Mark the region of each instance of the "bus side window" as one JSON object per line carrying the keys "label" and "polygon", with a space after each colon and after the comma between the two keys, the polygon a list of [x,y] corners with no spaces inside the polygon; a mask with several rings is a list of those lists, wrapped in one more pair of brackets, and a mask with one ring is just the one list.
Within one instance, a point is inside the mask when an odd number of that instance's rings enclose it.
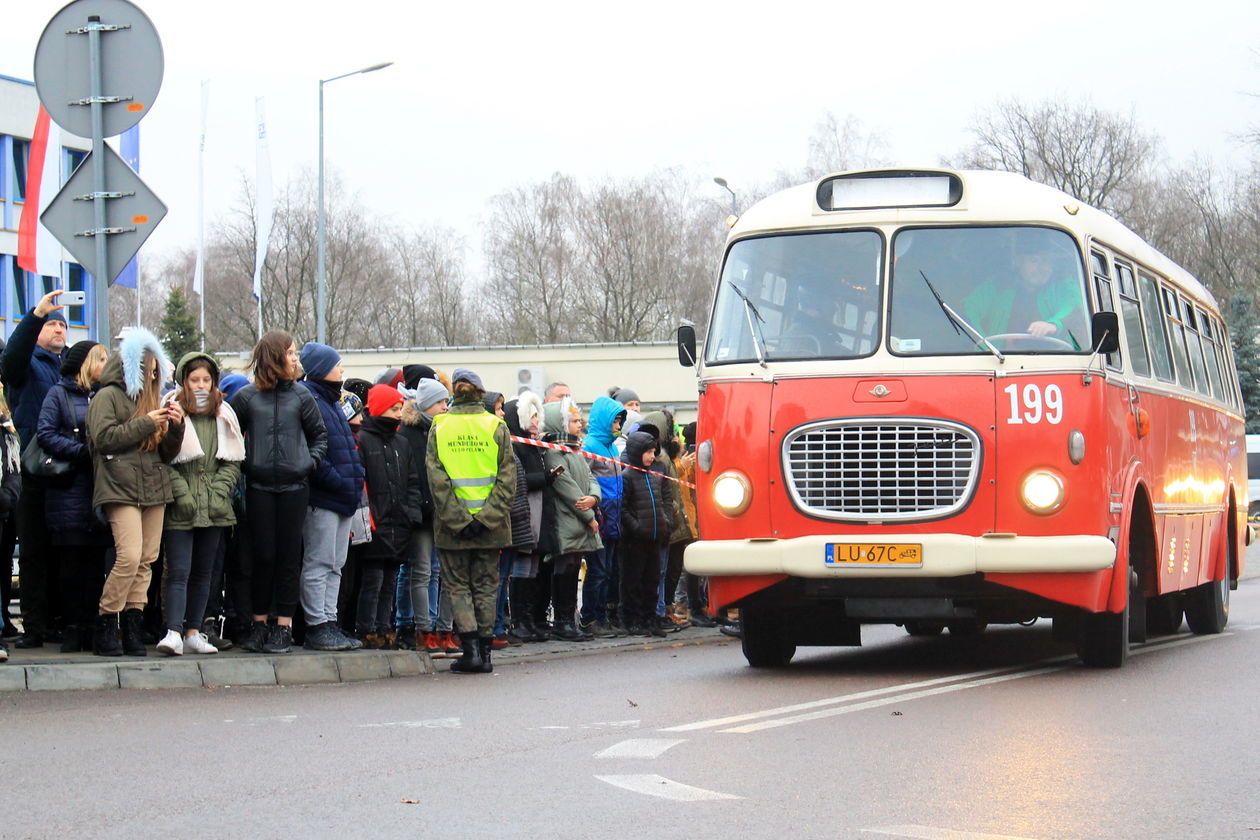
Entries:
{"label": "bus side window", "polygon": [[1218,400],[1228,402],[1222,390],[1222,380],[1217,351],[1218,334],[1212,321],[1204,310],[1196,309],[1197,321],[1199,328],[1204,357],[1212,396]]}
{"label": "bus side window", "polygon": [[1194,385],[1185,340],[1184,328],[1178,313],[1178,304],[1175,292],[1166,287],[1162,287],[1163,308],[1168,327],[1170,342],[1175,363],[1177,381],[1181,386],[1194,390]]}
{"label": "bus side window", "polygon": [[1168,342],[1165,323],[1161,310],[1158,287],[1151,277],[1139,274],[1139,289],[1142,305],[1142,314],[1149,340],[1155,376],[1162,381],[1173,382],[1175,378]]}
{"label": "bus side window", "polygon": [[1185,338],[1195,380],[1196,391],[1206,396],[1210,396],[1210,389],[1205,364],[1203,348],[1198,329],[1196,314],[1193,306],[1186,298],[1179,298],[1181,303]]}
{"label": "bus side window", "polygon": [[[1116,312],[1112,290],[1112,284],[1108,270],[1106,257],[1098,252],[1091,252],[1091,265],[1094,276],[1097,299],[1097,311]],[[1121,365],[1121,359],[1120,352],[1105,355],[1107,367],[1119,369]]]}
{"label": "bus side window", "polygon": [[1119,286],[1121,313],[1130,362],[1135,374],[1148,377],[1151,373],[1150,361],[1143,329],[1142,318],[1134,274],[1131,267],[1116,260],[1115,265]]}

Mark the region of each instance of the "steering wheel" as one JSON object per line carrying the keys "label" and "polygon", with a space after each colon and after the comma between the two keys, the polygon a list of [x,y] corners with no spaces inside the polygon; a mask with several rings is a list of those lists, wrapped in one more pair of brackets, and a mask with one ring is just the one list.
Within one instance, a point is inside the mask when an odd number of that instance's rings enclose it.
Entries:
{"label": "steering wheel", "polygon": [[998,342],[1009,343],[1016,345],[1011,349],[1046,350],[1055,350],[1077,352],[1077,348],[1064,340],[1051,336],[1035,336],[1030,333],[1004,333],[986,336],[986,340],[998,347]]}

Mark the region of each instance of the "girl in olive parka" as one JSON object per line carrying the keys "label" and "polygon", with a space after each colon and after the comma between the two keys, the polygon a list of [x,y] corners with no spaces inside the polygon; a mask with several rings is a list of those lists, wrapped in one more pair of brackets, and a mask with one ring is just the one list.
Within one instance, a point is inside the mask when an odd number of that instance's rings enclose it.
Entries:
{"label": "girl in olive parka", "polygon": [[245,457],[244,441],[235,412],[218,389],[220,371],[217,362],[208,354],[193,352],[182,357],[175,372],[176,389],[166,396],[164,403],[177,402],[186,415],[185,432],[180,451],[173,459],[169,469],[174,499],[167,509],[164,526],[165,564],[163,579],[163,611],[167,633],[157,646],[161,652],[177,656],[185,652],[210,654],[218,652],[202,631],[213,569],[226,529],[237,522],[232,503],[233,492],[241,474],[241,463]]}
{"label": "girl in olive parka", "polygon": [[[552,597],[555,614],[554,637],[568,641],[589,640],[593,636],[578,627],[577,610],[577,594],[579,570],[585,556],[603,548],[596,512],[600,498],[600,485],[592,475],[586,458],[579,453],[546,449],[544,453],[545,467],[554,477],[547,490],[554,500],[554,512]],[[581,412],[569,397],[558,402],[544,404],[544,440],[576,449],[580,448]]]}
{"label": "girl in olive parka", "polygon": [[[185,415],[177,403],[160,406],[160,389],[163,377],[170,367],[160,343],[148,330],[132,328],[106,364],[100,380],[101,387],[88,408],[88,433],[94,461],[93,506],[102,511],[114,536],[116,559],[103,588],[94,646],[96,654],[145,656],[142,627],[153,563],[159,553],[166,504],[174,499],[167,463],[176,456],[183,442]],[[117,638],[121,617],[123,641],[120,649]]]}

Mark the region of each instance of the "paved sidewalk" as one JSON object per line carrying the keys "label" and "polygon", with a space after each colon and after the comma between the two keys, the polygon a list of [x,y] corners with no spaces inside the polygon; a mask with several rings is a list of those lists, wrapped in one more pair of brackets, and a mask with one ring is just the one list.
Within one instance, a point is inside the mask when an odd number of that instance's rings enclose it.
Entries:
{"label": "paved sidewalk", "polygon": [[[431,658],[426,652],[404,651],[317,652],[295,647],[290,654],[270,655],[248,653],[234,649],[211,655],[165,656],[150,645],[148,657],[98,657],[87,653],[63,654],[51,643],[37,649],[19,650],[10,645],[9,663],[0,664],[0,691],[190,688],[227,686],[327,684],[426,675],[448,670],[453,659]],[[663,638],[628,637],[581,642],[552,641],[508,647],[493,653],[496,666],[621,650],[642,650],[731,640],[714,629],[689,628]]]}

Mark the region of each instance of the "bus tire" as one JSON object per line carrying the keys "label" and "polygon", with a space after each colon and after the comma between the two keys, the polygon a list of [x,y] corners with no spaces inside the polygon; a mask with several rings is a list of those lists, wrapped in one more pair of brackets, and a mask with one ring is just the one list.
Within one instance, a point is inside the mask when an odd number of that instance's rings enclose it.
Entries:
{"label": "bus tire", "polygon": [[796,651],[796,643],[786,636],[784,622],[771,610],[744,607],[741,611],[741,641],[742,651],[749,665],[754,668],[780,668],[789,664]]}
{"label": "bus tire", "polygon": [[949,622],[947,625],[951,636],[966,637],[974,637],[983,634],[987,628],[988,624],[977,619],[970,619],[961,621]]}
{"label": "bus tire", "polygon": [[1219,581],[1213,581],[1195,588],[1186,594],[1185,607],[1185,617],[1192,633],[1199,635],[1219,634],[1224,630],[1228,622],[1229,606],[1229,577],[1226,573]]}
{"label": "bus tire", "polygon": [[1130,643],[1131,605],[1135,598],[1142,597],[1136,582],[1138,576],[1130,574],[1129,586],[1123,611],[1119,613],[1106,612],[1086,614],[1083,618],[1077,649],[1078,655],[1086,666],[1097,668],[1117,668],[1123,665],[1127,657]]}
{"label": "bus tire", "polygon": [[1148,634],[1153,636],[1172,635],[1178,633],[1183,623],[1183,608],[1180,594],[1170,593],[1147,599],[1147,622]]}
{"label": "bus tire", "polygon": [[945,624],[941,622],[922,620],[905,621],[904,628],[907,634],[913,637],[927,637],[940,635],[945,630]]}

